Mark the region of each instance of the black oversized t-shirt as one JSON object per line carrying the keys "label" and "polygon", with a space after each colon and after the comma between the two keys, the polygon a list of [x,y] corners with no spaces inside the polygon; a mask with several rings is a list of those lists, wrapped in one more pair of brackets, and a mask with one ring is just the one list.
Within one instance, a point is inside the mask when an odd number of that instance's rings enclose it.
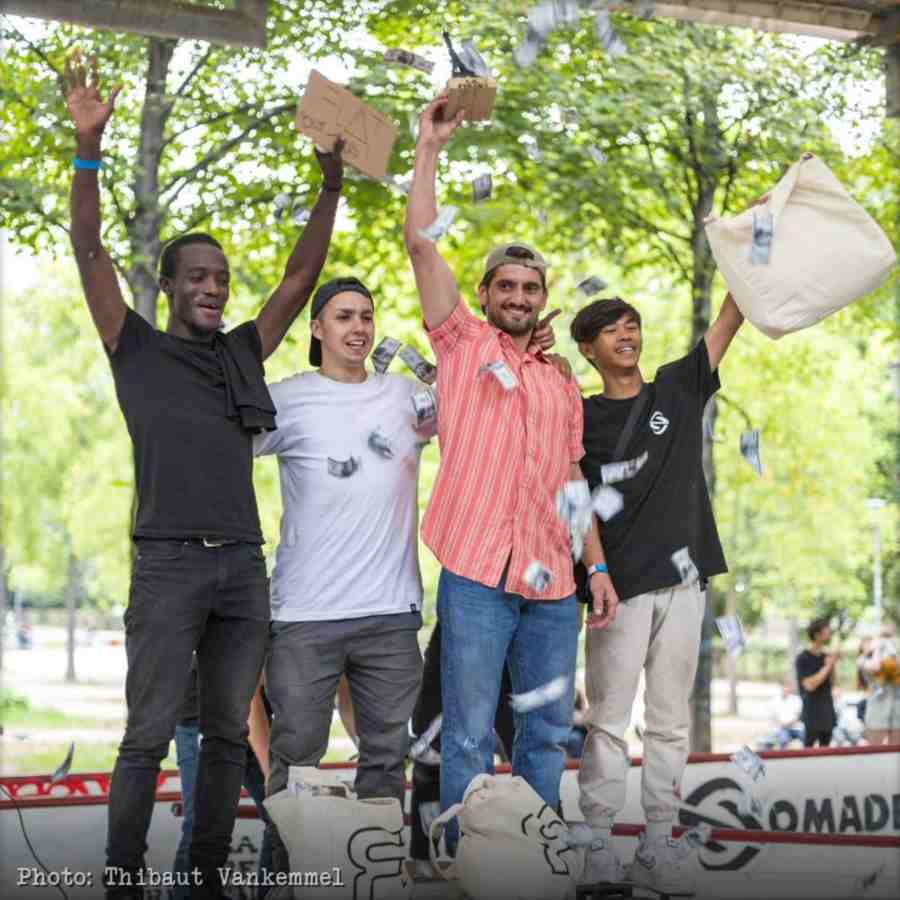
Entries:
{"label": "black oversized t-shirt", "polygon": [[812,692],[806,691],[802,686],[803,679],[813,676],[823,668],[826,663],[825,655],[813,653],[805,649],[797,657],[795,663],[798,684],[803,704],[802,720],[808,733],[814,732],[818,733],[829,732],[833,729],[836,719],[832,695],[832,676],[830,675]]}
{"label": "black oversized t-shirt", "polygon": [[[109,354],[118,399],[133,443],[138,505],[133,532],[134,538],[188,538],[233,539],[262,544],[262,537],[252,479],[252,435],[236,420],[227,417],[226,383],[223,368],[212,344],[179,338],[156,330],[129,307],[115,353]],[[226,341],[249,348],[262,373],[262,348],[255,322],[247,322],[221,337]]]}
{"label": "black oversized t-shirt", "polygon": [[[633,478],[612,485],[623,494],[624,508],[607,522],[599,522],[601,539],[613,584],[621,600],[681,583],[680,576],[671,558],[673,553],[686,546],[703,580],[727,570],[713,515],[702,466],[702,414],[707,401],[720,385],[717,372],[712,372],[704,339],[686,357],[659,368],[654,381],[646,385],[648,399],[621,459],[629,460],[648,452],[648,460]],[[584,399],[584,456],[580,464],[592,490],[602,483],[601,468],[610,461],[636,398],[613,400],[597,395]]]}

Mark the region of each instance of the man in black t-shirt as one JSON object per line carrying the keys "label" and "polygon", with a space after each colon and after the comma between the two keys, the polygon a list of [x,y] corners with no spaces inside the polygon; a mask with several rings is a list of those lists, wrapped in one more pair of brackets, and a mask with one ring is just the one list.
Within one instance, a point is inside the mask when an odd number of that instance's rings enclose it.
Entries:
{"label": "man in black t-shirt", "polygon": [[191,856],[194,873],[191,898],[218,898],[222,891],[217,869],[226,865],[245,763],[248,710],[263,662],[268,636],[269,600],[260,526],[252,482],[252,439],[255,432],[274,428],[274,409],[265,386],[263,361],[275,350],[311,294],[326,257],[342,182],[339,142],[331,154],[317,154],[325,184],[303,234],[288,259],[282,281],[256,318],[227,333],[218,333],[229,292],[229,265],[219,243],[207,235],[189,233],[167,244],[160,259],[160,286],[170,302],[166,332],[159,332],[125,304],[111,259],[100,240],[99,172],[102,134],[112,113],[118,88],[101,99],[95,63],[92,79],[77,56],[66,65],[65,100],[76,130],[77,152],[71,195],[71,239],[88,306],[110,360],[118,398],[133,444],[138,505],[133,530],[136,552],[128,606],[125,614],[128,718],[110,786],[107,861],[104,876],[107,897],[140,898],[143,892],[139,883],[160,766],[172,737],[194,650],[198,659],[199,723],[203,738],[195,790]]}
{"label": "man in black t-shirt", "polygon": [[[672,849],[672,826],[678,809],[680,784],[689,748],[689,699],[697,666],[707,578],[726,571],[702,468],[702,417],[707,401],[720,386],[716,368],[744,319],[729,294],[715,323],[689,355],[661,367],[652,382],[644,383],[638,364],[642,345],[641,317],[635,308],[618,298],[597,300],[578,312],[570,331],[581,352],[603,376],[604,393],[584,399],[584,448],[582,468],[592,490],[606,482],[621,494],[622,509],[599,524],[606,565],[620,601],[615,620],[604,630],[593,628],[588,617],[587,650],[588,733],[580,773],[580,807],[595,836],[582,879],[587,883],[621,881],[623,867],[613,851],[610,836],[614,818],[624,805],[628,757],[625,736],[642,668],[646,678],[646,724],[642,773],[642,801],[648,825],[631,870],[635,882],[667,893],[692,893],[694,883]],[[615,449],[637,403],[631,434],[618,456]],[[632,460],[625,472],[614,472],[607,464]]]}
{"label": "man in black t-shirt", "polygon": [[839,658],[839,651],[826,655],[825,648],[832,636],[827,619],[816,619],[806,628],[810,645],[796,657],[795,665],[798,685],[803,705],[801,718],[804,725],[804,747],[813,747],[816,743],[823,748],[829,746],[836,721],[836,716],[832,694],[833,683],[832,678],[834,668]]}

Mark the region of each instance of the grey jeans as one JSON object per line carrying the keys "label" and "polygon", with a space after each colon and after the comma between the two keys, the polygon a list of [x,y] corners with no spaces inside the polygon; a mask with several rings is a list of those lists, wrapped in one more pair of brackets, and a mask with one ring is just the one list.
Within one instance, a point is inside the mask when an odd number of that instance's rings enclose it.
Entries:
{"label": "grey jeans", "polygon": [[[270,771],[267,787],[268,797],[287,787],[289,766],[317,766],[327,749],[337,687],[341,674],[347,674],[360,744],[359,760],[354,788],[359,798],[396,797],[403,805],[405,786],[405,760],[409,746],[408,723],[416,702],[421,681],[422,659],[416,634],[422,622],[419,612],[341,620],[271,623],[269,653],[265,668],[266,692],[273,710],[270,740]],[[271,825],[274,870],[289,871],[288,851]]]}

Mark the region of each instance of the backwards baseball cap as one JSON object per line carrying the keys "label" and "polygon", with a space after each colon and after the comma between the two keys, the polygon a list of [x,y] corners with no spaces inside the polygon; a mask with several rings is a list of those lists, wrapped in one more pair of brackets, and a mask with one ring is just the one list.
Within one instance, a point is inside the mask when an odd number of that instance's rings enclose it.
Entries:
{"label": "backwards baseball cap", "polygon": [[[334,279],[323,284],[317,289],[313,297],[310,314],[311,320],[317,318],[327,303],[336,295],[345,292],[356,292],[366,297],[375,304],[371,294],[361,281],[353,276]],[[310,364],[315,367],[321,366],[322,360],[321,343],[319,339],[311,335],[310,341],[309,358]]]}
{"label": "backwards baseball cap", "polygon": [[486,275],[498,267],[505,264],[522,265],[539,271],[542,276],[546,276],[546,261],[540,253],[527,245],[520,243],[508,243],[496,247],[488,256],[485,263],[483,282]]}

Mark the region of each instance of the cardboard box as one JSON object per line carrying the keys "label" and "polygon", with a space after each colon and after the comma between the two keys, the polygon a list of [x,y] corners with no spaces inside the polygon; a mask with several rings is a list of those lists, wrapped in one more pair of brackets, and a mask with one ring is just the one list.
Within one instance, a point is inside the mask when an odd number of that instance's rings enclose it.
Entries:
{"label": "cardboard box", "polygon": [[297,110],[295,124],[298,131],[309,137],[320,147],[331,149],[339,136],[345,138],[343,160],[370,177],[384,177],[387,173],[388,164],[397,133],[397,127],[386,116],[366,104],[345,88],[333,82],[314,70],[310,75],[306,90]]}
{"label": "cardboard box", "polygon": [[468,77],[452,77],[447,85],[449,99],[444,111],[444,119],[452,119],[457,113],[460,108],[465,109],[465,119],[473,121],[490,120],[496,98],[497,86],[495,79],[484,77]]}

